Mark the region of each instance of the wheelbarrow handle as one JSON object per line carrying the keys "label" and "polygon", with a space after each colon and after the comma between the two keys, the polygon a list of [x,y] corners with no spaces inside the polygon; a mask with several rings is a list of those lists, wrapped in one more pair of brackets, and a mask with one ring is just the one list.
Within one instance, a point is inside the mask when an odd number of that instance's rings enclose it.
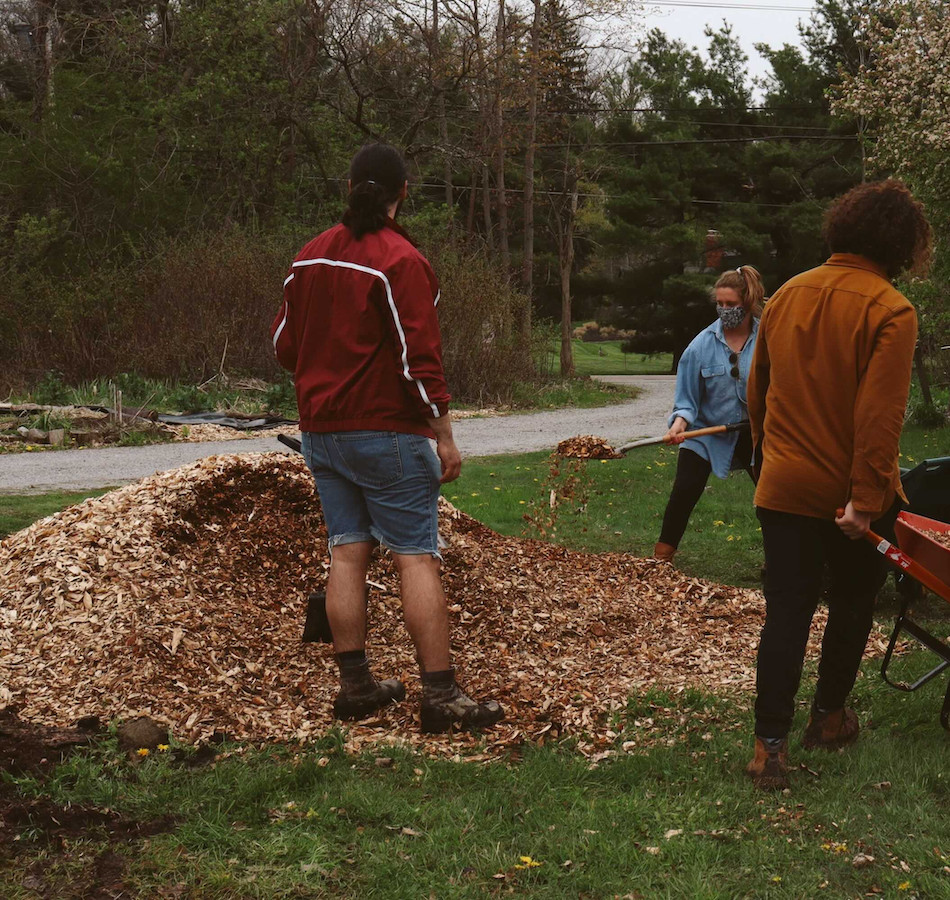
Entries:
{"label": "wheelbarrow handle", "polygon": [[[708,435],[721,434],[743,430],[749,428],[749,422],[745,421],[738,423],[705,427],[691,431],[683,432],[676,436],[680,439],[675,443],[679,443],[688,439]],[[622,454],[635,448],[665,443],[666,435],[658,437],[642,439],[619,447],[618,452]]]}
{"label": "wheelbarrow handle", "polygon": [[[922,565],[914,560],[889,541],[869,529],[864,535],[864,539],[870,543],[895,567],[905,572],[937,595],[946,600],[950,601],[950,585],[948,585]],[[844,509],[840,508],[835,512],[838,518],[844,515]]]}

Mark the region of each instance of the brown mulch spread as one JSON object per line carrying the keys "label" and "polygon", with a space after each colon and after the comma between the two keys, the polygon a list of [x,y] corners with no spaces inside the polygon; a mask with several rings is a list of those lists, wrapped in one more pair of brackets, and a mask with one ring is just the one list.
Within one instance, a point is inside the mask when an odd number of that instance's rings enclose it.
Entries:
{"label": "brown mulch spread", "polygon": [[[308,593],[326,586],[326,533],[309,472],[301,458],[265,453],[216,456],[151,477],[62,511],[0,542],[0,706],[15,703],[23,720],[54,726],[95,715],[106,721],[146,715],[168,725],[178,740],[196,742],[223,731],[239,740],[309,739],[326,731],[338,680],[330,646],[300,642]],[[628,696],[649,687],[751,690],[763,605],[761,594],[687,577],[665,564],[622,554],[586,554],[547,543],[500,536],[442,500],[440,529],[446,540],[444,582],[449,602],[455,662],[465,686],[472,695],[498,698],[508,709],[508,720],[483,736],[489,753],[563,734],[576,735],[582,752],[594,753],[612,745],[611,712],[624,707]],[[352,750],[380,741],[402,741],[436,752],[455,753],[476,741],[468,736],[421,738],[416,720],[419,684],[412,646],[403,623],[391,558],[378,553],[370,571],[370,654],[377,674],[406,680],[408,700],[347,731]]]}
{"label": "brown mulch spread", "polygon": [[584,459],[621,459],[623,455],[618,452],[603,438],[591,435],[582,435],[563,440],[557,445],[557,454],[561,456]]}

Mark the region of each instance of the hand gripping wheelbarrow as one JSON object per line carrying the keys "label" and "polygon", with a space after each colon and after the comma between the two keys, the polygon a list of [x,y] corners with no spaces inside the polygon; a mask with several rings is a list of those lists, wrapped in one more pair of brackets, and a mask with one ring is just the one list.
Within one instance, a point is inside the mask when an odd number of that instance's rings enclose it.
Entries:
{"label": "hand gripping wheelbarrow", "polygon": [[[871,531],[865,536],[890,563],[902,572],[950,603],[950,547],[944,546],[924,532],[950,534],[950,524],[907,512],[901,512],[895,523],[895,533],[900,549]],[[914,597],[907,592],[902,592],[900,610],[882,663],[881,674],[885,681],[894,688],[907,692],[916,690],[950,668],[950,643],[929,632],[910,616],[910,607]],[[908,634],[937,655],[941,660],[935,667],[911,684],[891,679],[888,672],[896,644],[901,634]],[[940,716],[941,726],[950,731],[950,683],[948,683]]]}

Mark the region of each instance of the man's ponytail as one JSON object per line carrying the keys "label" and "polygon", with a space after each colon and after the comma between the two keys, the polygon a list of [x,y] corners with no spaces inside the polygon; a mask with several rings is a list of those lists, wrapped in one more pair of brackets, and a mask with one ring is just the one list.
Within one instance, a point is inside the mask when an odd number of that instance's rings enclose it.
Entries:
{"label": "man's ponytail", "polygon": [[342,220],[358,241],[364,234],[378,232],[387,222],[389,208],[400,200],[407,177],[406,166],[399,152],[392,146],[380,143],[365,145],[352,160],[350,168],[350,191],[348,197],[348,205]]}

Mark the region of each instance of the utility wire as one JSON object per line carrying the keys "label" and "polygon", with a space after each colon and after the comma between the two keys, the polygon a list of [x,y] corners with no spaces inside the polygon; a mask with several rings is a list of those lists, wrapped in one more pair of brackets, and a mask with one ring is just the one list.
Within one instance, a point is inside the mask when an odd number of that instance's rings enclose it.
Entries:
{"label": "utility wire", "polygon": [[[781,141],[858,141],[861,137],[857,135],[762,135],[744,138],[722,138],[618,142],[597,143],[581,150],[591,151],[606,147],[642,147],[675,146],[716,144],[738,144]],[[578,147],[577,143],[539,143],[534,146],[540,148],[555,148]]]}
{"label": "utility wire", "polygon": [[644,6],[653,6],[726,9],[784,11],[793,12],[797,11],[806,12],[813,12],[816,7],[759,4],[725,3],[704,2],[704,0],[640,0]]}
{"label": "utility wire", "polygon": [[[693,205],[733,205],[775,208],[786,208],[797,205],[802,202],[816,204],[823,204],[830,201],[815,198],[805,197],[800,202],[772,203],[758,201],[728,200],[719,200],[692,198],[681,201]],[[595,192],[578,192],[577,197],[611,200],[630,200],[630,196],[622,194],[610,194]],[[573,192],[564,191],[542,190],[534,188],[534,196],[545,196],[552,197],[573,196]],[[410,188],[427,188],[445,190],[445,182],[410,182]],[[459,194],[474,190],[479,194],[486,189],[482,185],[453,185],[453,190]],[[648,202],[669,204],[671,198],[647,197]],[[506,187],[505,194],[525,194],[525,189]],[[490,185],[487,189],[491,194],[499,194],[499,188]],[[346,183],[347,179],[341,178],[329,178],[329,182]]]}

